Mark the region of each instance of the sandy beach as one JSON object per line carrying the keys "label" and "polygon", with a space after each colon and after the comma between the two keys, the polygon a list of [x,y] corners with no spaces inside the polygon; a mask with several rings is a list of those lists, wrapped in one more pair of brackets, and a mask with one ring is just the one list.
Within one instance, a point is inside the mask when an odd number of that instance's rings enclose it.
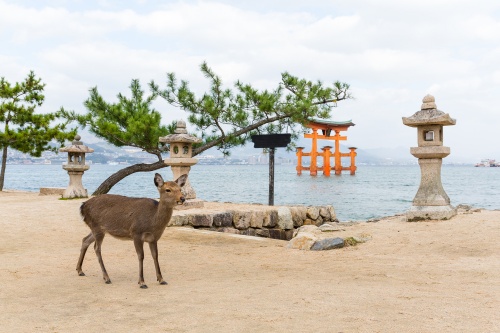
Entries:
{"label": "sandy beach", "polygon": [[90,231],[80,218],[78,208],[83,200],[58,200],[58,196],[40,196],[36,193],[0,191],[0,280],[0,332],[346,332],[500,332],[500,211],[482,211],[469,214],[461,214],[449,221],[408,223],[400,216],[386,218],[375,223],[361,223],[346,227],[346,233],[371,235],[371,240],[357,246],[328,251],[307,251],[288,249],[284,241],[211,232],[175,227],[167,228],[159,244],[159,260],[167,286],[156,283],[149,247],[145,247],[145,278],[149,288],[144,290],[137,286],[138,265],[133,243],[106,236],[101,253],[113,284],[105,285],[94,251],[89,249],[83,267],[86,277],[78,276],[75,269],[83,237]]}

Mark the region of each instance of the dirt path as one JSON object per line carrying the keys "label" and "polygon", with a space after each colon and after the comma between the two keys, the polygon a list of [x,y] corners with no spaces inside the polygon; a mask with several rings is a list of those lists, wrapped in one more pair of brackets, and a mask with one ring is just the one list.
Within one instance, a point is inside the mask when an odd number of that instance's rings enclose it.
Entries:
{"label": "dirt path", "polygon": [[0,315],[0,332],[439,332],[500,332],[500,211],[490,211],[458,216],[451,221],[406,223],[397,217],[374,223],[364,223],[349,227],[349,232],[371,234],[372,240],[359,246],[321,252],[310,252],[287,249],[282,241],[197,231],[181,228],[168,228],[159,243],[160,261],[168,286],[160,286],[155,282],[154,267],[146,246],[145,277],[150,288],[143,290],[137,287],[138,266],[133,243],[106,237],[103,244],[103,257],[113,284],[105,285],[93,250],[87,253],[83,267],[87,277],[78,277],[75,269],[82,238],[90,231],[77,215],[81,200],[62,201],[53,196],[39,196],[35,193],[15,192],[0,192]]}

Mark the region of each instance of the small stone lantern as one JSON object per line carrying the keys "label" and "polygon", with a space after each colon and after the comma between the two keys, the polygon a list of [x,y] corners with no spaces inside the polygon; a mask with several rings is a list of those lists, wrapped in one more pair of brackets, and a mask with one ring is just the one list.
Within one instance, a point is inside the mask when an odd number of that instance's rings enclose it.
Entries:
{"label": "small stone lantern", "polygon": [[[198,143],[202,141],[201,139],[188,134],[186,128],[186,123],[180,119],[177,123],[177,127],[173,134],[158,138],[160,142],[170,144],[170,157],[165,159],[163,162],[171,167],[173,174],[174,180],[184,174],[189,174],[192,165],[195,165],[198,161],[197,159],[192,157],[192,147],[193,143]],[[178,209],[182,209],[198,207],[203,207],[203,202],[196,199],[196,194],[190,183],[189,176],[186,183],[182,188],[182,192],[187,201],[181,206],[175,207]]]}
{"label": "small stone lantern", "polygon": [[403,124],[408,126],[417,128],[418,142],[418,147],[410,147],[411,154],[419,159],[419,163],[421,170],[421,179],[420,186],[414,199],[412,207],[406,214],[407,221],[433,220],[446,220],[456,215],[456,209],[450,205],[450,200],[443,188],[441,180],[441,173],[442,159],[450,154],[450,148],[443,146],[443,126],[456,125],[456,120],[451,118],[448,114],[437,109],[434,96],[426,95],[423,99],[422,109],[410,117],[402,117]]}
{"label": "small stone lantern", "polygon": [[67,170],[70,178],[69,184],[62,196],[64,198],[84,198],[88,197],[87,191],[82,184],[82,177],[84,172],[91,167],[85,163],[85,153],[94,153],[94,150],[82,144],[80,135],[76,135],[71,145],[66,147],[60,148],[59,151],[68,153],[68,161],[62,166],[64,170]]}

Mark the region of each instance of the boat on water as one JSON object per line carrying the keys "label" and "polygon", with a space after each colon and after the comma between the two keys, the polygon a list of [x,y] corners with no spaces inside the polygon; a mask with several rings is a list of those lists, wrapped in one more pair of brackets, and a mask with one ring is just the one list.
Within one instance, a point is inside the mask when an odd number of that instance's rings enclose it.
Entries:
{"label": "boat on water", "polygon": [[495,160],[489,159],[482,159],[480,163],[475,164],[475,167],[500,167],[500,162],[496,162]]}

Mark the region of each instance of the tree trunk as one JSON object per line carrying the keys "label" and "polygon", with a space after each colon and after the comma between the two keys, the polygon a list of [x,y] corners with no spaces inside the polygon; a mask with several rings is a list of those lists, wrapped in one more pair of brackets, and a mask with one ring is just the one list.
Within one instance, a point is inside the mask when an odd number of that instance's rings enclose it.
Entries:
{"label": "tree trunk", "polygon": [[3,191],[4,181],[6,165],[7,155],[7,151],[8,147],[6,146],[4,146],[2,152],[2,159],[0,173],[0,191]]}
{"label": "tree trunk", "polygon": [[92,195],[96,196],[99,195],[108,193],[111,188],[124,178],[134,173],[139,172],[148,172],[157,170],[168,166],[163,161],[159,161],[151,164],[135,164],[120,170],[113,174],[109,177],[102,183],[99,186]]}

